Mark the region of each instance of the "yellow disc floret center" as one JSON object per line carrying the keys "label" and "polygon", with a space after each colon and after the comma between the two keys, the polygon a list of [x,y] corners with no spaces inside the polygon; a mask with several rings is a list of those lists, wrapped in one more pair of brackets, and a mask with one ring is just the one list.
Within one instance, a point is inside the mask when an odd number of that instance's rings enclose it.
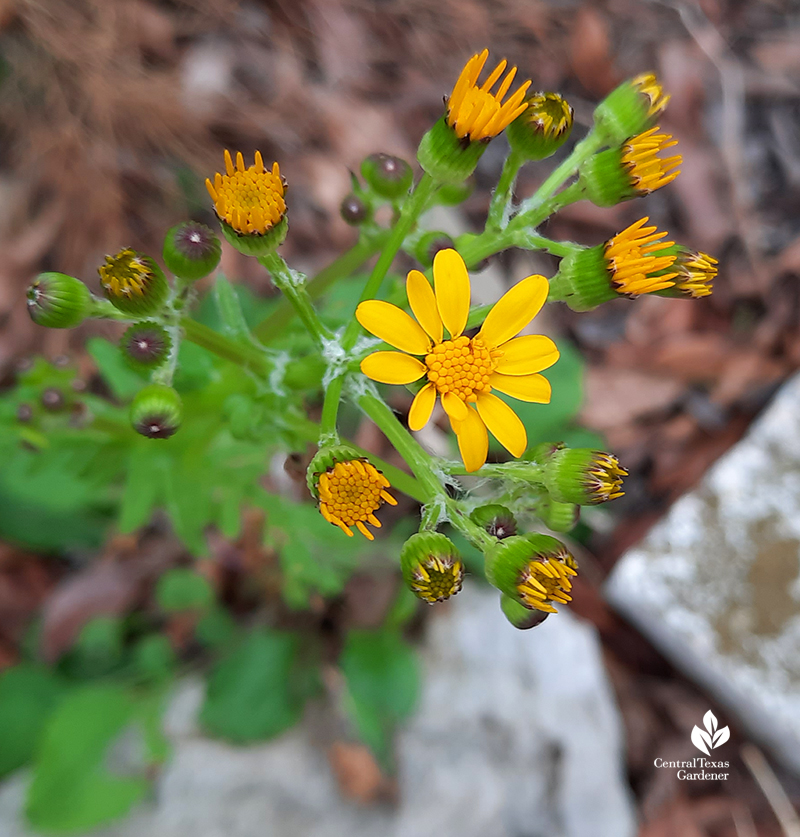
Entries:
{"label": "yellow disc floret center", "polygon": [[114,256],[106,256],[104,265],[100,266],[98,270],[102,284],[111,295],[118,296],[123,295],[129,297],[133,295],[143,296],[148,283],[153,277],[152,271],[146,261],[129,248],[125,248]]}
{"label": "yellow disc floret center", "polygon": [[349,527],[354,525],[371,541],[374,535],[363,525],[368,522],[377,528],[382,525],[373,513],[385,502],[395,505],[397,501],[384,490],[390,486],[389,481],[373,466],[365,460],[358,459],[337,463],[319,477],[318,487],[320,498],[320,510],[325,519],[338,526],[349,536],[354,535]]}
{"label": "yellow disc floret center", "polygon": [[461,561],[450,557],[443,557],[431,555],[414,570],[414,579],[411,585],[413,591],[426,602],[433,603],[446,600],[460,591],[463,579],[463,566]]}
{"label": "yellow disc floret center", "polygon": [[718,271],[716,259],[702,251],[678,259],[676,265],[679,271],[679,277],[677,283],[677,287],[693,298],[700,298],[711,294],[713,281]]}
{"label": "yellow disc floret center", "polygon": [[266,170],[260,153],[256,152],[254,165],[245,169],[242,153],[238,153],[235,168],[229,153],[225,151],[226,174],[216,173],[213,185],[209,179],[205,182],[218,216],[240,234],[264,234],[281,221],[286,212],[283,181],[280,175],[278,164],[274,164],[272,170]]}
{"label": "yellow disc floret center", "polygon": [[428,370],[427,377],[435,386],[440,394],[452,392],[464,401],[475,402],[478,393],[491,391],[490,377],[496,366],[500,354],[497,350],[491,351],[480,339],[461,336],[453,340],[445,341],[434,346],[425,359]]}
{"label": "yellow disc floret center", "polygon": [[556,610],[552,603],[567,604],[572,598],[570,594],[572,586],[571,577],[577,576],[577,565],[569,553],[550,556],[530,562],[521,576],[517,585],[517,590],[525,606],[549,613],[555,613]]}
{"label": "yellow disc floret center", "polygon": [[595,497],[602,498],[603,502],[623,496],[624,492],[620,490],[622,486],[624,477],[628,475],[627,471],[621,467],[616,457],[607,453],[597,452],[594,457],[588,469],[587,478],[585,487],[589,493]]}

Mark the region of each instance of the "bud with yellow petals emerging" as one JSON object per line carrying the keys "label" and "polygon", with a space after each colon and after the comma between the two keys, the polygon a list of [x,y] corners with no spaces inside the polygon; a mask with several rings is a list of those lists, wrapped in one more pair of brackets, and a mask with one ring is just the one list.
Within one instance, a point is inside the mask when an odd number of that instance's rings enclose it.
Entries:
{"label": "bud with yellow petals emerging", "polygon": [[404,544],[401,554],[401,568],[405,582],[418,597],[429,603],[444,601],[460,591],[464,574],[463,560],[455,545],[445,536],[436,532],[422,532],[412,535]]}

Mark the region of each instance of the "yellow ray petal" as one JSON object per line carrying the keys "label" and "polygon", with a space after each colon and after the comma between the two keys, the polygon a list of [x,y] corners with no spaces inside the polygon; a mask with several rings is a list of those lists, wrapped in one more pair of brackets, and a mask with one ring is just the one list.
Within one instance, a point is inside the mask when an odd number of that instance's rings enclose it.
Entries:
{"label": "yellow ray petal", "polygon": [[507,291],[493,307],[487,316],[478,335],[489,348],[498,347],[513,337],[536,316],[546,300],[550,284],[543,276],[533,275],[524,279]]}
{"label": "yellow ray petal", "polygon": [[408,420],[409,428],[413,431],[421,430],[429,421],[434,407],[436,396],[436,390],[434,384],[429,382],[417,393],[412,403],[409,413]]}
{"label": "yellow ray petal", "polygon": [[502,355],[497,362],[496,371],[504,375],[528,375],[549,368],[559,359],[560,354],[554,342],[548,337],[541,335],[526,335],[512,339],[502,345]]}
{"label": "yellow ray petal", "polygon": [[467,407],[467,418],[460,422],[455,422],[451,419],[451,425],[457,437],[459,448],[466,470],[471,472],[479,469],[485,463],[488,452],[488,434],[484,422],[474,409]]}
{"label": "yellow ray petal", "polygon": [[360,367],[362,372],[369,378],[382,383],[402,385],[411,383],[419,379],[426,371],[426,366],[414,357],[400,352],[380,351],[371,354],[362,360]]}
{"label": "yellow ray petal", "polygon": [[381,300],[369,300],[359,304],[356,310],[356,318],[365,329],[396,348],[417,355],[424,355],[429,351],[431,341],[417,322],[401,309],[396,306]]}
{"label": "yellow ray petal", "polygon": [[494,372],[490,377],[489,382],[492,388],[505,394],[523,401],[546,404],[551,401],[551,385],[545,377],[539,374],[516,376],[511,376]]}
{"label": "yellow ray petal", "polygon": [[435,292],[438,310],[444,324],[453,339],[460,336],[466,324],[470,305],[470,282],[465,263],[460,255],[454,249],[446,249],[438,252],[434,258],[433,269]]}
{"label": "yellow ray petal", "polygon": [[467,417],[467,404],[453,392],[444,392],[441,398],[443,407],[450,418],[456,421],[464,421]]}
{"label": "yellow ray petal", "polygon": [[437,308],[436,298],[433,289],[424,274],[417,270],[411,270],[407,277],[406,287],[409,304],[414,315],[420,324],[434,342],[441,342],[443,337],[443,324]]}
{"label": "yellow ray petal", "polygon": [[501,399],[489,393],[480,393],[477,398],[477,407],[480,417],[500,443],[515,457],[519,457],[524,453],[527,446],[527,435],[523,424],[514,411]]}

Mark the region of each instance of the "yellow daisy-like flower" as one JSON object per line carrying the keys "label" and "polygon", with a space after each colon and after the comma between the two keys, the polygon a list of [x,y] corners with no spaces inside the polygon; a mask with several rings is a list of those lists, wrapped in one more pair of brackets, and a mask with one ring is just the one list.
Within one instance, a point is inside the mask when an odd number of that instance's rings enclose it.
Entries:
{"label": "yellow daisy-like flower", "polygon": [[317,487],[320,502],[319,509],[324,518],[344,531],[351,538],[353,533],[350,527],[355,526],[368,540],[373,540],[374,536],[366,527],[366,522],[380,529],[381,524],[374,514],[385,502],[395,506],[398,502],[385,490],[391,485],[384,475],[365,459],[359,459],[337,462],[325,472],[319,475]]}
{"label": "yellow daisy-like flower", "polygon": [[504,58],[496,67],[481,86],[476,85],[489,54],[488,48],[470,58],[460,75],[447,102],[447,121],[459,138],[467,137],[472,141],[490,139],[500,133],[527,108],[523,99],[531,81],[526,81],[503,103],[517,72],[516,66],[508,72],[495,93],[490,92],[506,69],[507,62]]}
{"label": "yellow daisy-like flower", "polygon": [[286,215],[285,184],[281,176],[278,163],[274,163],[271,171],[265,169],[261,153],[256,151],[254,165],[245,168],[242,152],[237,152],[235,168],[229,151],[224,151],[226,174],[215,173],[213,185],[210,179],[205,180],[206,187],[213,201],[217,215],[238,233],[244,235],[265,234],[278,224]]}
{"label": "yellow daisy-like flower", "polygon": [[416,320],[397,306],[376,299],[362,302],[355,313],[362,327],[400,351],[377,351],[361,361],[361,372],[378,382],[405,385],[424,377],[428,380],[415,397],[409,413],[409,428],[419,430],[428,423],[438,394],[455,433],[466,469],[474,472],[485,463],[488,451],[488,429],[513,456],[520,457],[528,446],[525,426],[507,403],[493,394],[493,390],[527,402],[550,403],[551,384],[539,373],[557,361],[559,353],[551,338],[540,335],[514,336],[534,318],[546,300],[549,286],[546,278],[536,275],[524,279],[508,291],[489,312],[478,334],[471,338],[464,335],[470,304],[470,281],[464,261],[454,249],[437,252],[433,262],[434,289],[420,271],[413,270],[408,274],[406,286],[409,303]]}
{"label": "yellow daisy-like flower", "polygon": [[645,226],[649,217],[644,217],[606,242],[604,246],[604,256],[614,289],[620,294],[635,296],[672,287],[678,272],[673,270],[665,270],[673,267],[676,257],[675,253],[665,255],[662,251],[674,247],[674,242],[661,240],[667,233],[657,231],[657,226]]}
{"label": "yellow daisy-like flower", "polygon": [[658,154],[666,149],[677,145],[677,141],[671,135],[658,133],[660,127],[655,127],[628,140],[622,148],[621,161],[630,178],[631,185],[639,196],[644,196],[672,182],[680,173],[678,168],[682,163],[682,155],[676,155],[666,158],[659,158]]}
{"label": "yellow daisy-like flower", "polygon": [[635,77],[631,82],[635,89],[649,99],[648,116],[652,117],[662,112],[666,107],[671,97],[665,93],[655,74],[648,72]]}

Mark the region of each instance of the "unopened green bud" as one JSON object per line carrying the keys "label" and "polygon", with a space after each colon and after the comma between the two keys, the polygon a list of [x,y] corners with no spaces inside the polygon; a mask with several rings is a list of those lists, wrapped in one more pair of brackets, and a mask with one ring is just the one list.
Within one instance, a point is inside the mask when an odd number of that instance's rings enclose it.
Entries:
{"label": "unopened green bud", "polygon": [[543,623],[548,617],[550,613],[539,610],[532,610],[526,607],[511,597],[501,593],[500,605],[503,613],[511,624],[516,628],[521,630],[525,630],[533,628]]}
{"label": "unopened green bud", "polygon": [[129,248],[125,248],[113,256],[106,256],[104,265],[98,268],[102,286],[108,299],[118,310],[136,317],[143,317],[158,312],[166,301],[169,289],[167,281],[161,269],[152,259]]}
{"label": "unopened green bud", "polygon": [[186,281],[195,281],[209,274],[218,266],[221,256],[221,244],[219,238],[208,226],[192,221],[179,224],[171,228],[166,234],[163,250],[163,257],[166,267],[176,276]]}
{"label": "unopened green bud", "polygon": [[553,604],[567,604],[571,599],[572,577],[577,576],[577,564],[565,545],[553,537],[540,534],[531,534],[523,536],[514,536],[501,541],[486,553],[486,577],[496,588],[524,607],[550,613],[557,612]]}
{"label": "unopened green bud", "polygon": [[429,603],[444,601],[460,591],[464,574],[463,560],[455,545],[446,536],[436,532],[420,532],[411,536],[403,546],[400,559],[403,576],[408,587],[421,599]]}
{"label": "unopened green bud", "polygon": [[42,406],[49,412],[58,412],[64,408],[66,404],[64,393],[59,387],[48,387],[43,390],[40,398]]}
{"label": "unopened green bud", "polygon": [[475,509],[470,516],[473,521],[491,535],[501,540],[517,534],[517,523],[515,517],[509,509],[499,504],[489,504]]}
{"label": "unopened green bud", "polygon": [[460,182],[443,184],[438,190],[435,197],[436,203],[445,206],[449,206],[458,205],[464,202],[473,192],[475,188],[474,179],[470,179]]}
{"label": "unopened green bud", "polygon": [[436,180],[445,183],[462,183],[473,173],[480,158],[488,146],[489,138],[473,140],[466,136],[460,138],[455,131],[448,123],[446,117],[441,117],[423,137],[418,148],[417,157],[422,169]]}
{"label": "unopened green bud", "polygon": [[536,503],[535,511],[540,520],[552,531],[565,533],[571,531],[577,524],[580,513],[580,508],[577,504],[558,502],[549,497],[545,497]]}
{"label": "unopened green bud", "polygon": [[506,134],[512,149],[529,160],[540,160],[550,156],[563,144],[570,135],[573,123],[573,109],[559,94],[550,92],[539,92],[529,97],[526,102],[527,108],[506,128]]}
{"label": "unopened green bud", "polygon": [[160,384],[151,384],[140,391],[134,398],[131,404],[130,413],[131,423],[136,431],[142,435],[154,439],[166,439],[173,435],[179,428],[182,420],[182,404],[178,393],[171,387]]}
{"label": "unopened green bud", "polygon": [[596,154],[583,163],[580,169],[580,181],[588,198],[598,206],[611,206],[630,199],[647,195],[671,182],[678,176],[682,158],[678,155],[662,158],[657,154],[678,144],[671,135],[658,133],[659,128],[655,127],[626,141],[622,146],[609,149]]}
{"label": "unopened green bud", "polygon": [[357,226],[367,221],[371,214],[369,205],[358,195],[354,193],[349,193],[342,201],[340,208],[340,215],[346,223],[352,226]]}
{"label": "unopened green bud", "polygon": [[633,79],[625,81],[607,96],[596,108],[594,114],[595,128],[610,145],[620,145],[630,138],[652,127],[667,104],[670,97],[665,94],[655,74],[651,73],[644,73]]}
{"label": "unopened green bud", "polygon": [[549,494],[556,502],[584,505],[595,505],[620,497],[625,493],[621,490],[623,479],[627,475],[627,471],[621,467],[616,457],[608,453],[590,449],[564,449],[555,452],[543,464],[543,479]]}
{"label": "unopened green bud", "polygon": [[455,245],[453,239],[446,233],[438,231],[429,231],[420,236],[413,249],[414,255],[419,262],[426,268],[432,266],[434,258],[439,251],[447,249],[455,249]]}
{"label": "unopened green bud", "polygon": [[123,356],[130,366],[141,371],[150,371],[162,365],[167,359],[172,347],[172,341],[167,331],[159,324],[153,321],[143,321],[132,325],[124,332],[120,340],[120,348]]}
{"label": "unopened green bud", "polygon": [[71,328],[77,326],[90,315],[92,307],[91,293],[85,284],[76,278],[62,273],[48,272],[39,275],[27,290],[27,306],[30,317],[38,325],[54,328]]}
{"label": "unopened green bud", "polygon": [[389,199],[398,198],[408,193],[413,181],[413,173],[410,165],[403,159],[383,153],[374,153],[364,159],[361,165],[361,173],[364,179],[376,194]]}

